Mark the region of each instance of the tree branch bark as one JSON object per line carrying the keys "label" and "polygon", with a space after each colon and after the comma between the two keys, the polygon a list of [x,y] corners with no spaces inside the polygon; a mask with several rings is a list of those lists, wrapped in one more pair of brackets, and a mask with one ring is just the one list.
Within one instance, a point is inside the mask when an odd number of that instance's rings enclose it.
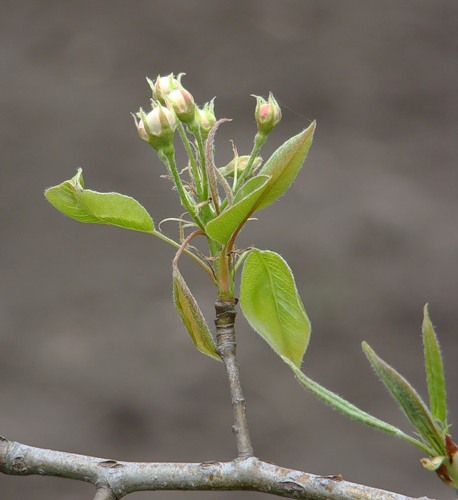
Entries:
{"label": "tree branch bark", "polygon": [[243,458],[253,456],[253,449],[251,443],[246,413],[246,404],[241,385],[238,363],[236,355],[235,320],[236,315],[235,302],[226,302],[219,299],[215,304],[216,318],[215,322],[216,328],[216,349],[224,364],[228,380],[233,410],[233,431],[236,438],[238,457]]}
{"label": "tree branch bark", "polygon": [[113,492],[110,488],[104,487],[100,487],[98,488],[97,488],[95,496],[93,500],[117,500],[117,499]]}
{"label": "tree branch bark", "polygon": [[[131,493],[142,491],[175,490],[202,491],[217,490],[222,491],[237,490],[256,491],[288,498],[314,500],[414,500],[414,498],[345,481],[341,476],[319,476],[278,466],[252,457],[225,462],[183,463],[146,463],[124,462],[32,447],[0,437],[0,472],[15,475],[32,475],[53,476],[89,482],[95,485],[97,490],[94,500],[118,500]],[[424,496],[416,500],[432,500]]]}

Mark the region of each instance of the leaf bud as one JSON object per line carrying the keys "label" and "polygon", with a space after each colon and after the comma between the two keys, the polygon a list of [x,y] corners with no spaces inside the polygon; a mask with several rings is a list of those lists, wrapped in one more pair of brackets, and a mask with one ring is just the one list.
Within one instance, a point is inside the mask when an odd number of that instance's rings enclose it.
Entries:
{"label": "leaf bud", "polygon": [[272,93],[270,92],[267,102],[263,97],[253,95],[257,101],[255,112],[255,117],[257,125],[258,131],[261,134],[266,135],[280,122],[282,115],[280,107],[277,102]]}
{"label": "leaf bud", "polygon": [[[219,168],[220,173],[225,177],[234,177],[236,171],[238,175],[242,173],[248,165],[250,157],[249,155],[244,155],[240,156],[236,155],[228,164],[223,167]],[[259,168],[262,163],[262,157],[257,156],[254,161],[252,167],[253,172]]]}

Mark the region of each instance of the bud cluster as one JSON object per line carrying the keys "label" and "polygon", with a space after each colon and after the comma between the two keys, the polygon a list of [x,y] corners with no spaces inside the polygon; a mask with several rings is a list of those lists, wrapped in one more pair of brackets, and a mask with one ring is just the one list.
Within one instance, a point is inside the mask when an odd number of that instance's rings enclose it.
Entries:
{"label": "bud cluster", "polygon": [[178,120],[194,130],[200,129],[204,140],[216,122],[213,99],[201,108],[197,106],[191,93],[180,82],[185,73],[180,73],[176,78],[173,73],[165,77],[158,76],[155,81],[147,78],[148,83],[152,91],[152,111],[146,114],[142,109],[134,116],[139,136],[156,149],[161,149],[172,144],[174,132],[178,125]]}
{"label": "bud cluster", "polygon": [[[152,146],[166,166],[170,177],[175,185],[183,205],[197,224],[202,229],[206,223],[220,213],[221,206],[225,207],[248,180],[255,176],[262,163],[259,153],[269,133],[279,122],[281,118],[280,107],[271,93],[267,100],[255,95],[257,101],[255,113],[257,128],[252,151],[249,155],[240,156],[234,148],[234,158],[227,166],[218,168],[209,152],[213,151],[213,145],[207,142],[214,139],[210,133],[222,120],[218,121],[214,109],[214,99],[207,102],[201,107],[197,106],[193,96],[182,84],[183,73],[176,75],[172,73],[166,76],[159,76],[154,80],[147,78],[152,94],[150,112],[141,109],[133,116],[139,137]],[[179,169],[176,162],[174,140],[177,129],[188,158],[188,163],[184,169]],[[221,199],[219,189],[221,185],[227,196],[227,200]],[[183,172],[189,173],[189,178],[182,179]]]}

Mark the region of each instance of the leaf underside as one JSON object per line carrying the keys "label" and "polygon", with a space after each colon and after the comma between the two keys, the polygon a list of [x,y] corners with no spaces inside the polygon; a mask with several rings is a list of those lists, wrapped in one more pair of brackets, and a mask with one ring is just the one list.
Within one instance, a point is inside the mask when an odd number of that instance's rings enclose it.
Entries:
{"label": "leaf underside", "polygon": [[444,440],[429,411],[422,399],[408,381],[389,365],[379,357],[367,343],[363,341],[363,349],[372,367],[392,396],[416,429],[419,434],[435,451],[439,455],[445,455]]}
{"label": "leaf underside", "polygon": [[424,308],[424,317],[422,327],[425,366],[427,381],[429,400],[432,416],[443,424],[445,429],[447,426],[447,408],[445,380],[443,364],[439,343],[429,316],[427,304]]}
{"label": "leaf underside", "polygon": [[216,351],[214,342],[212,336],[202,312],[201,311],[197,302],[176,266],[174,266],[173,273],[173,295],[176,308],[196,348],[202,353],[221,361],[221,359]]}
{"label": "leaf underside", "polygon": [[53,187],[46,189],[45,196],[50,203],[59,211],[69,217],[84,223],[113,225],[127,229],[154,234],[154,223],[147,211],[141,204],[131,197],[117,193],[102,193],[85,189],[82,173],[82,169],[78,169],[77,173],[73,178]]}
{"label": "leaf underside", "polygon": [[431,449],[420,441],[405,433],[396,427],[381,420],[365,412],[343,398],[322,386],[305,375],[296,365],[286,358],[282,358],[291,368],[300,384],[326,404],[330,406],[343,415],[351,419],[359,422],[376,429],[398,437],[418,447],[428,454],[431,454]]}

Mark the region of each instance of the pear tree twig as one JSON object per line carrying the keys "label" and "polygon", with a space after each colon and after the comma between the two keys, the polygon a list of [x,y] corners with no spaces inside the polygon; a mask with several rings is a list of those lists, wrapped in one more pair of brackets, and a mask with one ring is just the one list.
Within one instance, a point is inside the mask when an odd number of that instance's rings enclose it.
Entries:
{"label": "pear tree twig", "polygon": [[433,500],[427,497],[415,498],[346,481],[340,476],[320,476],[286,468],[251,457],[244,459],[236,459],[230,462],[180,463],[147,463],[125,462],[44,449],[29,446],[0,437],[0,472],[7,474],[24,476],[31,475],[52,476],[90,482],[98,488],[94,500],[118,500],[131,493],[142,491],[162,491],[169,490],[192,491],[256,491],[287,498],[310,500]]}

